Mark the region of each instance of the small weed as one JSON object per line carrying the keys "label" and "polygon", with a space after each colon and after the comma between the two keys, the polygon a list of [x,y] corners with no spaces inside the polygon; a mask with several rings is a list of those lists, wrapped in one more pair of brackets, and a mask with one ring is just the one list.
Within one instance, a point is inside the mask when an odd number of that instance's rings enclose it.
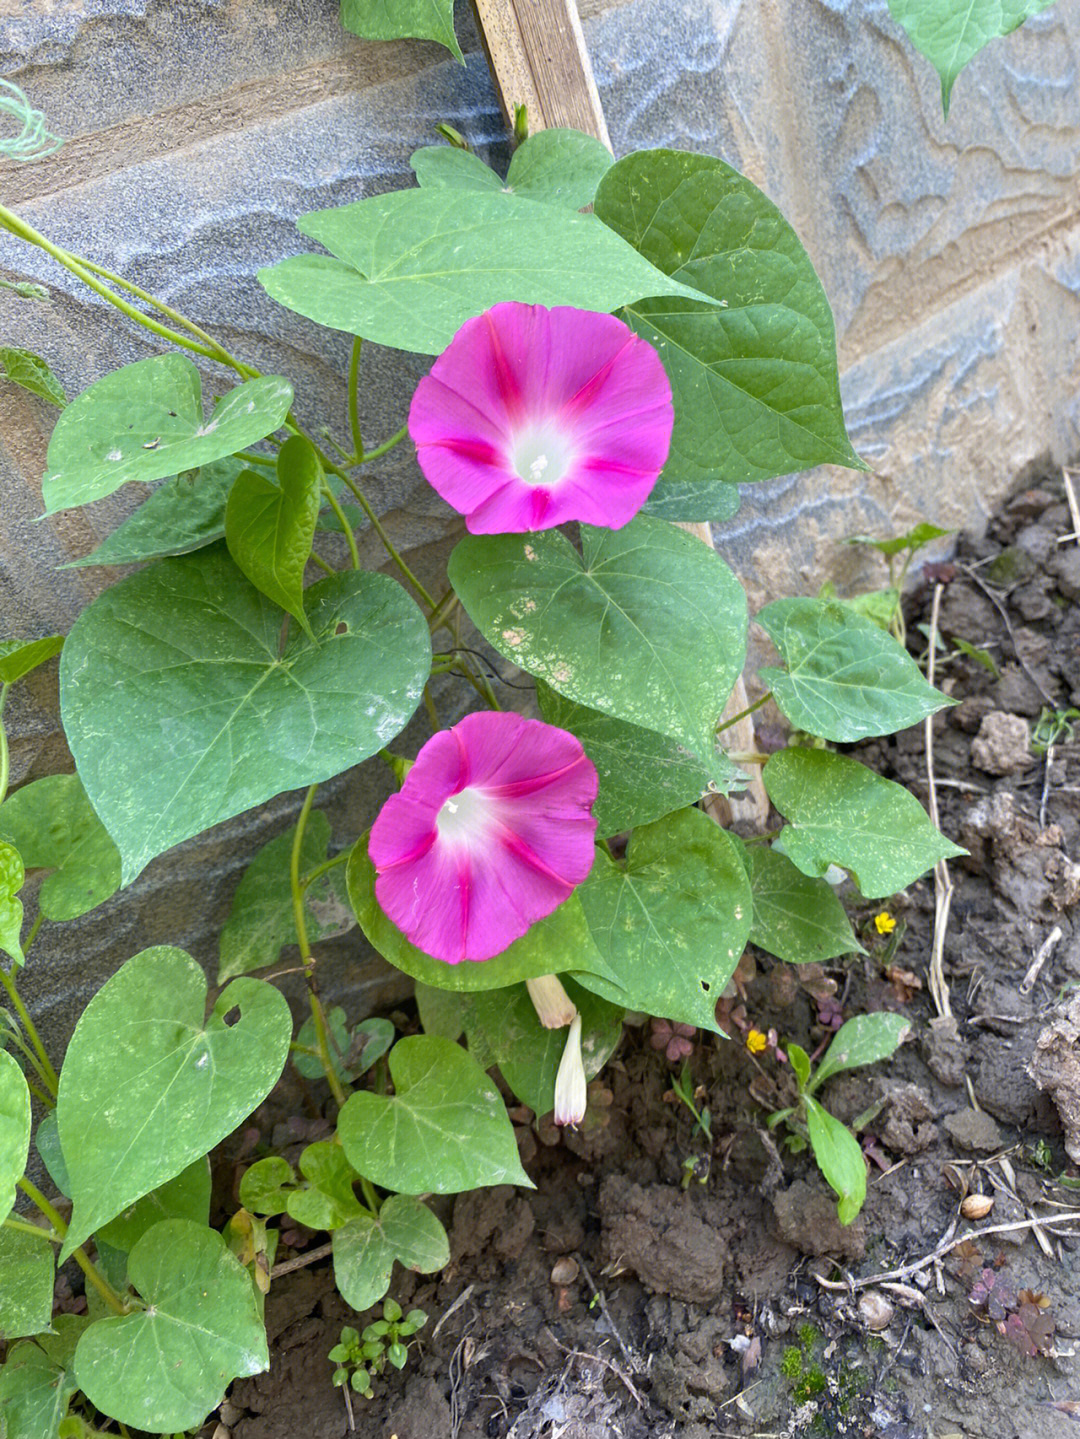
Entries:
{"label": "small weed", "polygon": [[340,1342],[329,1352],[328,1359],[337,1365],[333,1377],[334,1386],[347,1384],[355,1392],[372,1398],[372,1379],[382,1373],[387,1362],[397,1369],[403,1368],[407,1358],[407,1339],[427,1323],[427,1315],[421,1310],[412,1310],[403,1318],[401,1307],[388,1297],[383,1304],[383,1319],[368,1325],[361,1334],[351,1327],[342,1328]]}

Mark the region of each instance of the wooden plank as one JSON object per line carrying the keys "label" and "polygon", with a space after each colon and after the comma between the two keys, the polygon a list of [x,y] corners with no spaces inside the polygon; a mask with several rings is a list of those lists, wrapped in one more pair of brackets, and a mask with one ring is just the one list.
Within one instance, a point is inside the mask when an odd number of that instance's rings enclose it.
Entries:
{"label": "wooden plank", "polygon": [[575,0],[473,0],[479,29],[504,113],[511,124],[515,105],[524,104],[527,108],[530,132],[553,127],[570,127],[592,135],[611,148]]}

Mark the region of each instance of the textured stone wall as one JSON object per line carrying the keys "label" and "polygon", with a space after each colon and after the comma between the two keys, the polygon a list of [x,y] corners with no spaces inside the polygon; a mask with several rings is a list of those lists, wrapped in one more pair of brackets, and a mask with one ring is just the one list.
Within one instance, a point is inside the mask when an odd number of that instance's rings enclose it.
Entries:
{"label": "textured stone wall", "polygon": [[[849,432],[874,474],[827,469],[750,488],[740,514],[719,532],[720,547],[748,578],[752,599],[814,586],[857,562],[837,539],[857,529],[889,530],[923,517],[944,525],[979,523],[1022,468],[1047,455],[1057,462],[1079,450],[1080,228],[1076,174],[1080,0],[1065,0],[980,56],[958,82],[948,123],[941,116],[936,75],[910,48],[881,0],[585,0],[584,27],[616,152],[666,144],[717,153],[745,172],[781,206],[803,239],[834,306]],[[292,221],[300,213],[404,184],[409,154],[446,119],[498,156],[503,126],[470,14],[458,6],[466,69],[429,44],[368,45],[339,30],[336,0],[0,0],[0,73],[18,81],[68,142],[55,157],[22,168],[0,161],[0,195],[45,234],[172,301],[265,371],[291,375],[305,419],[338,423],[349,340],[275,307],[254,280],[255,270],[303,247]],[[284,827],[296,801],[288,796],[156,861],[132,889],[80,923],[42,932],[26,984],[59,1035],[114,966],[145,943],[182,942],[206,962],[239,874],[257,845]],[[0,632],[30,636],[64,629],[114,573],[55,568],[87,551],[140,499],[133,486],[93,507],[34,524],[52,409],[0,384]],[[34,306],[0,290],[0,338],[45,354],[70,393],[155,348],[45,257],[0,238],[0,274],[48,283],[53,303]],[[429,572],[444,556],[454,528],[401,447],[368,482],[393,536]],[[53,664],[15,692],[8,712],[16,781],[64,767]],[[422,362],[372,348],[364,363],[364,407],[370,437],[396,430]],[[387,783],[369,767],[329,788],[336,833],[353,834]],[[336,942],[327,982],[385,996],[384,981],[355,938]],[[208,388],[228,383],[210,367]]]}

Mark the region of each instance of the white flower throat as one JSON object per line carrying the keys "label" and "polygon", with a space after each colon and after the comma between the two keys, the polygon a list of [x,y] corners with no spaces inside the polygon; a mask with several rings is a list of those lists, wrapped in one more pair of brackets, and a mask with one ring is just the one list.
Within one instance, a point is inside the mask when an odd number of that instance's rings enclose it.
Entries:
{"label": "white flower throat", "polygon": [[553,423],[547,422],[522,430],[513,442],[511,462],[516,475],[527,484],[548,489],[554,487],[566,476],[575,458],[572,447],[567,438]]}
{"label": "white flower throat", "polygon": [[483,790],[477,787],[467,787],[446,799],[436,816],[436,828],[440,839],[451,844],[460,844],[475,840],[488,829],[492,817],[493,801]]}

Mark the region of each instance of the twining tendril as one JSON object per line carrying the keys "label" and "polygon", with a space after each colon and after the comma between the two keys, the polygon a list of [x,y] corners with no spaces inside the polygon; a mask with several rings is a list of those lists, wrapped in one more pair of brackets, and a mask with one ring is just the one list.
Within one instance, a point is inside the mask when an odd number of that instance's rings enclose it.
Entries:
{"label": "twining tendril", "polygon": [[13,136],[0,136],[0,155],[24,162],[40,159],[58,150],[64,142],[62,138],[53,134],[48,130],[44,113],[33,108],[23,91],[11,81],[0,78],[0,113],[8,114],[23,125],[21,132]]}

